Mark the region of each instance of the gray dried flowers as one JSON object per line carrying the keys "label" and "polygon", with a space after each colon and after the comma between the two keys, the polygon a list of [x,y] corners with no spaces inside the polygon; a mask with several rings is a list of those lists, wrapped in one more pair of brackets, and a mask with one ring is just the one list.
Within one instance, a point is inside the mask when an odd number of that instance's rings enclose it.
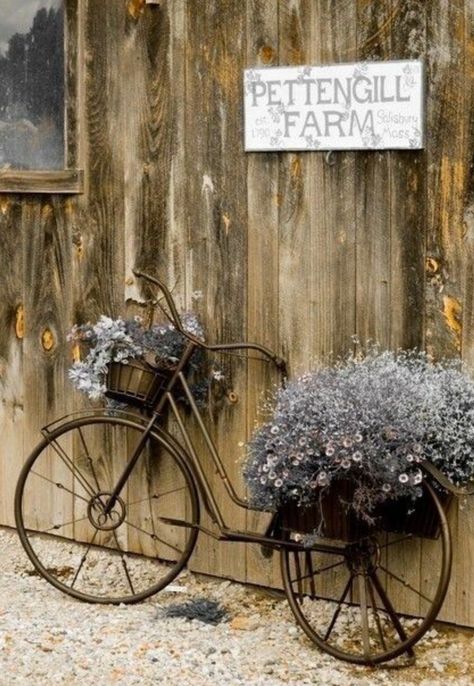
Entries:
{"label": "gray dried flowers", "polygon": [[303,506],[315,502],[320,492],[338,480],[350,480],[354,486],[354,495],[350,506],[363,519],[371,521],[375,508],[384,501],[407,497],[415,499],[422,494],[421,484],[424,476],[420,465],[427,458],[456,485],[463,485],[474,477],[474,383],[459,361],[431,362],[425,354],[415,351],[390,352],[371,347],[363,357],[350,356],[332,367],[319,368],[296,379],[278,392],[272,418],[255,432],[249,444],[249,455],[244,471],[253,507],[273,511],[291,501]]}
{"label": "gray dried flowers", "polygon": [[[186,343],[185,337],[171,324],[155,324],[150,327],[145,326],[142,318],[138,317],[129,320],[115,319],[102,315],[95,324],[75,325],[68,335],[68,341],[87,349],[87,353],[82,360],[74,362],[69,371],[69,376],[76,388],[84,393],[92,400],[103,399],[106,388],[105,383],[108,363],[121,362],[126,364],[132,359],[154,358],[155,364],[161,362],[171,365],[179,360]],[[198,401],[203,399],[199,396],[206,394],[208,384],[206,364],[201,350],[197,350],[190,362],[190,372],[196,372],[198,378],[193,388]],[[186,331],[204,341],[204,332],[195,313],[184,313],[181,318]],[[214,370],[211,374],[211,379],[221,372]]]}

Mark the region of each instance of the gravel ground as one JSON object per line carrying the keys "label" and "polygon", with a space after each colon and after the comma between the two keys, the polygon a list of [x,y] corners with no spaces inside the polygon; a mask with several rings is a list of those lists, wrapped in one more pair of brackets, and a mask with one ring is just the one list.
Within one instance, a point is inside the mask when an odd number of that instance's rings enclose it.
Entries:
{"label": "gravel ground", "polygon": [[[417,665],[402,670],[388,667],[375,669],[361,668],[339,662],[316,649],[295,625],[286,602],[265,592],[226,581],[205,578],[185,572],[165,591],[140,605],[116,607],[83,604],[62,594],[34,574],[14,532],[0,529],[1,560],[0,565],[0,685],[29,684],[39,686],[50,684],[113,685],[170,685],[215,686],[306,684],[355,686],[382,685],[463,686],[474,685],[474,635],[438,625],[417,649]],[[227,619],[215,626],[198,621],[164,616],[167,605],[203,597],[218,602],[227,612]]]}

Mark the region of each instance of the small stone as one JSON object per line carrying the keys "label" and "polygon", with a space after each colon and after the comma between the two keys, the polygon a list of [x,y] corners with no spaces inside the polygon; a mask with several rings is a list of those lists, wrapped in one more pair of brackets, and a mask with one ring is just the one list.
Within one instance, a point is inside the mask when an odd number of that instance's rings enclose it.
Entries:
{"label": "small stone", "polygon": [[230,623],[230,627],[235,630],[239,630],[250,631],[254,630],[260,626],[259,621],[255,618],[240,615],[233,618]]}

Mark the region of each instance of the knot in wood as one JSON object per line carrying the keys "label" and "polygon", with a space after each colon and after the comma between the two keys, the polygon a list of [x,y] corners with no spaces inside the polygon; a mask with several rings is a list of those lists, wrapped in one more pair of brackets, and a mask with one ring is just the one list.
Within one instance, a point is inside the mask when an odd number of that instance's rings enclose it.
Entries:
{"label": "knot in wood", "polygon": [[50,352],[55,346],[55,337],[52,331],[48,327],[42,332],[41,339],[42,347],[46,352]]}
{"label": "knot in wood", "polygon": [[268,45],[263,45],[265,46],[262,46],[259,52],[260,52],[260,57],[263,64],[268,64],[272,63],[276,55],[275,51],[272,47]]}
{"label": "knot in wood", "polygon": [[15,331],[16,337],[20,340],[24,338],[24,331],[25,327],[24,318],[24,308],[23,304],[19,304],[16,309],[15,316]]}
{"label": "knot in wood", "polygon": [[440,268],[439,262],[434,258],[429,256],[426,258],[426,262],[425,264],[427,273],[431,275],[436,274],[439,270],[439,266]]}
{"label": "knot in wood", "polygon": [[127,8],[128,13],[134,20],[138,20],[138,19],[143,12],[145,5],[145,0],[129,0]]}

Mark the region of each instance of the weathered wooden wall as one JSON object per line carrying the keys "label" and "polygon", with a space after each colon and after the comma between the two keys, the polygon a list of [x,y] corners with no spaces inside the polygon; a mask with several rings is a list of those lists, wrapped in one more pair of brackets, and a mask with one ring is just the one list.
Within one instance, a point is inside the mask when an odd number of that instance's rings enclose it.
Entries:
{"label": "weathered wooden wall", "polygon": [[[12,494],[18,469],[46,419],[68,412],[77,402],[64,374],[71,357],[64,335],[72,323],[105,313],[119,314],[138,291],[130,270],[135,266],[165,276],[174,287],[182,307],[190,306],[193,291],[203,291],[199,307],[212,341],[252,338],[275,348],[289,358],[293,374],[329,352],[346,352],[354,335],[392,347],[424,346],[437,355],[462,355],[474,365],[474,189],[472,180],[474,111],[474,0],[163,0],[160,7],[137,0],[84,0],[82,41],[85,106],[81,118],[86,191],[82,197],[0,195],[0,245],[3,267],[0,277],[0,340],[1,522],[12,525]],[[329,167],[321,154],[243,153],[242,68],[251,65],[279,65],[422,57],[427,70],[426,149],[418,152],[339,152]],[[252,429],[260,392],[273,381],[266,368],[234,359],[221,361],[238,402],[216,397],[209,418],[231,475],[239,480],[239,445]],[[470,504],[451,515],[456,544],[454,575],[443,617],[474,626],[474,506]],[[278,567],[252,547],[217,543],[201,536],[193,561],[194,569],[269,584],[279,584]],[[262,517],[243,514],[227,503],[224,511],[234,526],[256,525]],[[430,573],[422,550],[412,563],[422,576]],[[221,487],[210,469],[221,503],[225,502]]]}

